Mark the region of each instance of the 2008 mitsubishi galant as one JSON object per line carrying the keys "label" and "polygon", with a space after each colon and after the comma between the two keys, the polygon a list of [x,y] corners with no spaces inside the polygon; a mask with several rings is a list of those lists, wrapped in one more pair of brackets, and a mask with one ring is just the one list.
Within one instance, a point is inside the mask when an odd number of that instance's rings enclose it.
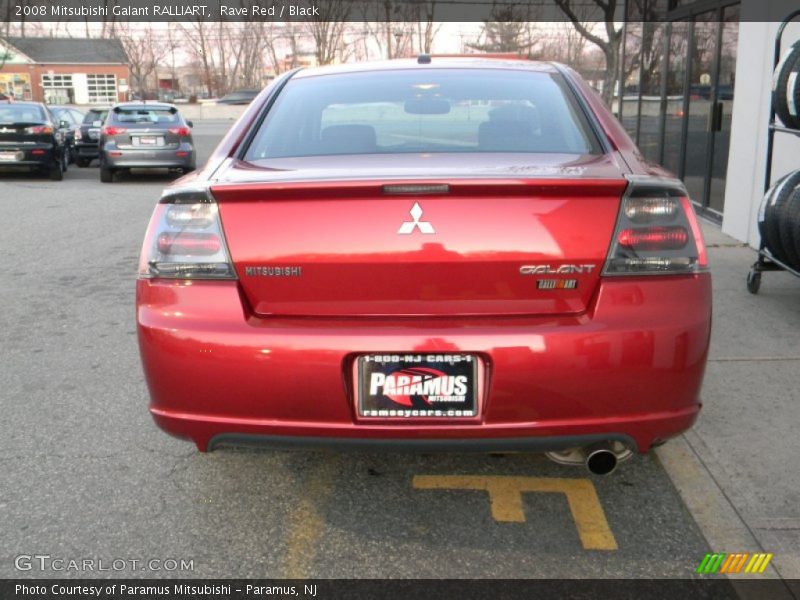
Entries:
{"label": "2008 mitsubishi galant", "polygon": [[490,451],[543,450],[560,463],[587,463],[594,473],[610,472],[619,460],[658,444],[690,427],[696,418],[710,332],[711,288],[703,240],[687,193],[679,179],[645,161],[615,118],[576,73],[558,64],[484,59],[423,57],[413,60],[298,70],[282,76],[260,94],[222,141],[204,168],[167,188],[155,210],[143,246],[137,292],[139,342],[155,420],[165,431],[194,441],[203,452],[221,444],[257,443]]}

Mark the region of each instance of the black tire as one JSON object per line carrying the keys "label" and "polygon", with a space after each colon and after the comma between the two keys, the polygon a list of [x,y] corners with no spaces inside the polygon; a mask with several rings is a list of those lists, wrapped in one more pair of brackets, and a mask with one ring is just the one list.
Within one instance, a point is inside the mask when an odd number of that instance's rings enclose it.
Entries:
{"label": "black tire", "polygon": [[[800,129],[800,42],[796,42],[782,59],[775,71],[773,87],[773,107],[777,116],[786,127]],[[796,76],[792,79],[793,73]]]}
{"label": "black tire", "polygon": [[763,227],[759,223],[759,228],[762,232],[762,242],[774,257],[780,261],[787,262],[787,255],[782,244],[780,230],[781,222],[784,218],[784,213],[787,202],[800,182],[800,170],[793,172],[783,179],[776,187],[766,203],[763,218]]}
{"label": "black tire", "polygon": [[90,162],[89,160],[78,156],[77,158],[76,156],[75,164],[80,168],[85,168],[89,166]]}
{"label": "black tire", "polygon": [[761,280],[761,273],[751,269],[748,274],[747,279],[747,287],[748,291],[752,294],[757,294],[760,288]]}
{"label": "black tire", "polygon": [[764,244],[766,242],[766,229],[765,218],[767,206],[771,205],[772,198],[777,190],[786,178],[789,175],[785,175],[772,185],[765,193],[762,199],[759,209],[757,222],[760,238]]}
{"label": "black tire", "polygon": [[100,170],[100,181],[104,183],[112,183],[113,181],[114,171],[111,169],[101,165]]}
{"label": "black tire", "polygon": [[784,203],[784,207],[779,227],[781,243],[786,257],[786,261],[793,269],[800,270],[800,187],[797,187],[790,196]]}
{"label": "black tire", "polygon": [[57,162],[50,167],[48,171],[48,176],[51,181],[59,181],[63,180],[64,169],[64,157],[63,152]]}

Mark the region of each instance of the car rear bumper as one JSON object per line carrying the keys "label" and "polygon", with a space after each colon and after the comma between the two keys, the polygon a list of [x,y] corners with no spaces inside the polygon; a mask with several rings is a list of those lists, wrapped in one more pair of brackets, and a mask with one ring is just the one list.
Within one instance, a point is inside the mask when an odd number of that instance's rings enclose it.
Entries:
{"label": "car rear bumper", "polygon": [[0,168],[5,167],[48,167],[57,162],[55,147],[51,144],[16,144],[2,143],[0,146],[0,155],[7,153],[14,153],[16,156],[14,160],[0,160]]}
{"label": "car rear bumper", "polygon": [[[157,424],[169,433],[193,440],[202,451],[226,443],[304,444],[308,445],[497,451],[505,449],[555,450],[600,440],[620,440],[642,452],[692,426],[700,409],[699,396],[709,342],[711,294],[708,274],[694,276],[603,280],[592,312],[580,316],[339,319],[253,317],[243,305],[237,282],[179,282],[139,280],[137,314],[140,349],[151,398],[150,410]],[[480,422],[365,422],[357,418],[352,390],[354,361],[360,353],[385,352],[470,352],[481,356],[487,368]]]}
{"label": "car rear bumper", "polygon": [[192,145],[184,144],[176,148],[164,149],[149,149],[145,150],[121,148],[106,148],[102,151],[101,161],[104,167],[112,169],[123,168],[187,168],[194,169],[196,165],[195,151]]}
{"label": "car rear bumper", "polygon": [[99,155],[99,143],[93,143],[77,142],[74,146],[76,152],[79,157],[84,158],[97,158]]}

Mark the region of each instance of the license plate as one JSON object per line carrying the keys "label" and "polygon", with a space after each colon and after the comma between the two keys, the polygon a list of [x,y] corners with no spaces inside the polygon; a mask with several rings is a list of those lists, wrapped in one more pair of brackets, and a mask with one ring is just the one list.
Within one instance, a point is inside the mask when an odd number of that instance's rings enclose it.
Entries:
{"label": "license plate", "polygon": [[0,161],[7,162],[12,161],[16,161],[16,153],[14,152],[0,152]]}
{"label": "license plate", "polygon": [[364,355],[356,360],[357,403],[359,417],[385,419],[415,419],[424,418],[453,419],[475,419],[479,414],[478,390],[479,358],[468,354],[389,354]]}
{"label": "license plate", "polygon": [[154,136],[140,136],[139,139],[140,144],[145,145],[156,145],[158,141],[158,138]]}

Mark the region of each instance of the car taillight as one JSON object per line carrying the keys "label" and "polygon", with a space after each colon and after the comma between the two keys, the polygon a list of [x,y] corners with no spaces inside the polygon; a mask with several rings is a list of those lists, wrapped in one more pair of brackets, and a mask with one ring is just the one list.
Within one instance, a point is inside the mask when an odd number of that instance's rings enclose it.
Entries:
{"label": "car taillight", "polygon": [[174,127],[173,128],[169,128],[169,132],[179,136],[184,137],[189,136],[191,132],[189,127]]}
{"label": "car taillight", "polygon": [[75,130],[75,140],[81,140],[82,138],[82,133],[80,128],[79,128]]}
{"label": "car taillight", "polygon": [[49,126],[42,125],[40,126],[33,126],[25,128],[25,133],[29,134],[48,135],[53,133],[53,128]]}
{"label": "car taillight", "polygon": [[111,126],[106,126],[103,128],[103,132],[105,135],[112,136],[118,135],[126,132],[127,130],[126,128]]}
{"label": "car taillight", "polygon": [[707,256],[699,225],[685,189],[678,180],[655,180],[648,178],[631,178],[628,190],[623,198],[611,248],[604,269],[603,275],[635,275],[694,273],[707,270]]}
{"label": "car taillight", "polygon": [[139,267],[139,276],[147,278],[209,279],[236,279],[222,230],[217,204],[205,190],[171,191],[164,195],[154,211],[144,240]]}

